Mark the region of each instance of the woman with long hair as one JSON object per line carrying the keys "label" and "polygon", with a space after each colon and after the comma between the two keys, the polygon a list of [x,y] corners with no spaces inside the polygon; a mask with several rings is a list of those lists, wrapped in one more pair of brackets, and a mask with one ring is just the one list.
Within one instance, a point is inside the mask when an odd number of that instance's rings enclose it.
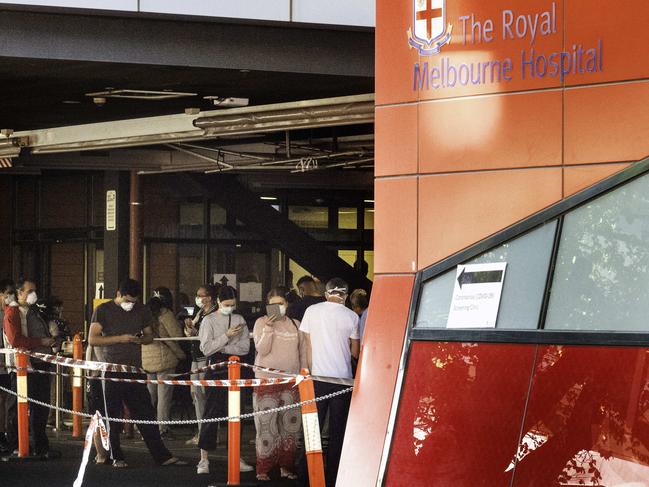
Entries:
{"label": "woman with long hair", "polygon": [[[301,323],[286,316],[287,304],[286,296],[289,290],[278,286],[269,292],[267,298],[267,315],[258,319],[254,327],[253,336],[257,352],[255,364],[260,366],[278,369],[295,374],[299,373],[302,368],[307,367],[307,352],[303,333],[298,330]],[[257,479],[261,481],[270,481],[269,473],[274,467],[279,466],[281,478],[297,479],[294,468],[297,442],[300,432],[300,412],[297,407],[287,410],[255,416],[256,436],[256,463]],[[299,402],[298,390],[291,384],[266,386],[255,388],[253,395],[253,407],[256,412],[280,407]],[[273,377],[272,374],[256,371],[256,378]]]}
{"label": "woman with long hair", "polygon": [[[150,344],[142,346],[142,366],[148,373],[149,380],[164,380],[174,373],[179,362],[185,358],[184,353],[177,342],[169,340],[159,341],[157,340]],[[180,325],[173,312],[173,298],[169,289],[165,287],[159,287],[154,290],[153,296],[147,304],[151,311],[154,319],[153,328],[154,338],[170,338],[181,337],[183,333]],[[166,421],[170,420],[170,413],[172,402],[173,386],[161,384],[148,384],[147,387],[151,396],[153,405],[157,410],[157,421]],[[160,425],[161,438],[170,438],[169,425]]]}

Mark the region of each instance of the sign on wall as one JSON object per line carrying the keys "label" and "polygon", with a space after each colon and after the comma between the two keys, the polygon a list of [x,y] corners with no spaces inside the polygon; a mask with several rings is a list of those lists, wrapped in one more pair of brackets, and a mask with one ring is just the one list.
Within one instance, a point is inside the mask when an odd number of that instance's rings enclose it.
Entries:
{"label": "sign on wall", "polygon": [[498,314],[507,263],[497,263],[458,265],[452,299],[446,328],[495,328]]}
{"label": "sign on wall", "polygon": [[106,193],[106,231],[112,231],[116,230],[116,190],[108,190]]}

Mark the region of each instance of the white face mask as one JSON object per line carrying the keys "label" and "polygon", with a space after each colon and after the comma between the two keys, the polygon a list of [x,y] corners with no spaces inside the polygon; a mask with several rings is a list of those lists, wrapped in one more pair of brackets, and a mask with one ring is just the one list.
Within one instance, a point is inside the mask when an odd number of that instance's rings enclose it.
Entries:
{"label": "white face mask", "polygon": [[12,293],[12,294],[7,295],[5,299],[5,303],[6,305],[10,305],[16,301],[15,294]]}
{"label": "white face mask", "polygon": [[29,293],[26,299],[26,303],[31,306],[32,305],[33,305],[37,302],[38,298],[38,297],[35,291]]}
{"label": "white face mask", "polygon": [[123,301],[120,305],[123,310],[127,312],[130,312],[133,308],[135,304],[136,303],[131,302]]}
{"label": "white face mask", "polygon": [[234,310],[234,307],[232,306],[222,306],[224,307],[220,307],[219,310],[221,313],[222,314],[226,316],[231,315]]}
{"label": "white face mask", "polygon": [[282,316],[286,316],[287,306],[282,304],[280,306],[279,304],[280,315]]}
{"label": "white face mask", "polygon": [[201,297],[197,296],[195,299],[195,303],[197,307],[202,308],[204,305]]}

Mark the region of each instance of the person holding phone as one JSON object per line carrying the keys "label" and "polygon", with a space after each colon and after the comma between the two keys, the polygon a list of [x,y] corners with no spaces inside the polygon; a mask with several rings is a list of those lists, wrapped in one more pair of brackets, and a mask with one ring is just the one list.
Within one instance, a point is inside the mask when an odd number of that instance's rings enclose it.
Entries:
{"label": "person holding phone", "polygon": [[[196,312],[193,313],[193,317],[186,317],[184,321],[184,334],[189,337],[194,337],[198,336],[203,319],[207,316],[217,312],[218,289],[215,285],[209,284],[205,284],[197,289],[195,300]],[[196,418],[201,420],[204,416],[206,399],[205,387],[197,386],[191,385],[191,393],[195,408]],[[191,370],[199,370],[206,366],[207,359],[201,350],[199,341],[191,341]],[[197,445],[201,428],[201,424],[199,424],[197,434],[185,443],[189,445]],[[201,372],[191,375],[191,380],[201,380],[205,378],[205,374]]]}
{"label": "person holding phone", "polygon": [[[302,368],[307,367],[307,354],[304,334],[298,330],[301,323],[286,316],[287,306],[286,296],[288,292],[287,288],[277,287],[268,292],[267,300],[266,315],[256,321],[253,332],[253,337],[257,352],[255,365],[279,369],[296,375]],[[262,481],[270,481],[269,473],[275,466],[279,466],[281,478],[296,479],[295,466],[296,448],[301,428],[300,412],[298,407],[284,411],[255,416],[256,438],[256,460],[257,480]],[[298,389],[292,384],[255,387],[253,394],[253,407],[256,412],[275,408],[299,402]],[[272,374],[256,371],[256,378],[274,377]]]}
{"label": "person holding phone", "polygon": [[[208,365],[226,361],[233,355],[241,357],[248,353],[250,346],[249,332],[245,320],[241,315],[234,313],[237,296],[236,290],[230,286],[223,286],[219,291],[217,303],[219,311],[204,316],[198,335],[200,339],[200,349],[207,358]],[[197,474],[209,474],[209,451],[215,451],[217,442],[217,423],[209,422],[202,425],[199,436],[200,460],[197,466]],[[227,417],[227,389],[222,387],[206,387],[206,401],[204,418]],[[228,379],[227,366],[208,370],[205,375],[205,380],[213,380]],[[254,469],[241,458],[240,465],[240,470],[245,473]]]}

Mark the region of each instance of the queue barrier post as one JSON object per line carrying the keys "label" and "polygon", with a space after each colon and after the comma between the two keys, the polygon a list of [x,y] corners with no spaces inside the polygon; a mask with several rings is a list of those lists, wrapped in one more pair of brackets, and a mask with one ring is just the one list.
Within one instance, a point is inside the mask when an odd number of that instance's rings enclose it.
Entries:
{"label": "queue barrier post", "polygon": [[[75,366],[73,371],[72,394],[72,407],[73,411],[78,413],[82,412],[83,405],[82,382],[82,369]],[[83,360],[83,343],[80,334],[75,334],[73,342],[73,358],[76,360]],[[83,435],[82,428],[82,417],[77,414],[73,414],[73,425],[72,436],[78,438]]]}
{"label": "queue barrier post", "polygon": [[[240,414],[240,386],[232,384],[228,390],[228,415],[230,418],[237,417],[236,419],[230,419],[228,423],[228,478],[227,485],[240,485],[240,421],[238,417]],[[228,380],[235,381],[240,379],[240,368],[239,357],[230,355],[228,367]]]}
{"label": "queue barrier post", "polygon": [[[315,402],[309,402],[301,406],[305,448],[307,461],[309,481],[311,487],[325,487],[325,479],[321,440],[321,435],[318,417],[317,406]],[[310,401],[314,401],[315,395],[313,380],[310,378],[308,369],[302,369],[300,374],[306,378],[299,383],[300,402]]]}
{"label": "queue barrier post", "polygon": [[18,456],[23,459],[29,455],[29,430],[28,403],[27,399],[28,395],[28,383],[27,378],[28,358],[26,354],[17,351],[15,355],[16,361],[17,394],[18,394],[17,402],[18,416]]}

